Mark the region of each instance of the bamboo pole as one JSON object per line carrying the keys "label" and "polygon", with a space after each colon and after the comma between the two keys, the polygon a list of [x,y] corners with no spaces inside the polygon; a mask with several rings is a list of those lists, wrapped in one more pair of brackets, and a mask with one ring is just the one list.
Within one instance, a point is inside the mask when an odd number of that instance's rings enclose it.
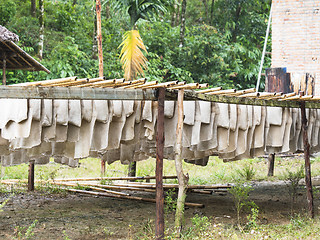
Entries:
{"label": "bamboo pole", "polygon": [[158,81],[151,81],[153,82],[148,82],[142,85],[140,85],[133,88],[137,89],[149,87],[155,85],[159,84],[158,83]]}
{"label": "bamboo pole", "polygon": [[191,84],[187,84],[179,86],[180,85],[176,86],[170,87],[170,89],[178,89],[176,90],[183,89],[195,89],[199,88],[199,83],[189,83]]}
{"label": "bamboo pole", "polygon": [[64,78],[56,79],[46,80],[34,82],[29,82],[17,84],[11,85],[12,86],[24,86],[28,87],[35,86],[48,86],[54,84],[70,82],[74,81],[78,78],[76,77],[66,77],[68,78]]}
{"label": "bamboo pole", "polygon": [[103,71],[103,58],[102,41],[101,24],[101,0],[96,0],[96,8],[97,26],[97,40],[98,46],[99,64],[99,77],[103,77],[104,76]]}
{"label": "bamboo pole", "polygon": [[[300,104],[302,123],[303,138],[304,148],[305,168],[305,178],[307,193],[308,210],[311,218],[314,218],[314,213],[313,194],[311,177],[311,173],[310,152],[310,146],[308,140],[308,130],[306,114],[305,106],[305,102],[301,100]],[[300,92],[300,96],[303,96],[304,92]]]}
{"label": "bamboo pole", "polygon": [[244,94],[256,92],[256,89],[254,88],[250,88],[252,89],[246,89],[238,91],[237,91],[234,93],[230,93],[230,95],[235,96],[244,95]]}
{"label": "bamboo pole", "polygon": [[[138,188],[146,188],[155,189],[156,187],[157,186],[153,183],[140,183],[134,182],[136,183],[115,183],[112,185],[119,186],[124,186],[128,187],[130,186]],[[190,189],[215,189],[228,188],[232,187],[229,185],[188,185],[187,188]],[[179,184],[163,184],[163,187],[166,189],[179,188]]]}
{"label": "bamboo pole", "polygon": [[209,84],[207,83],[203,83],[205,84],[199,84],[198,88],[201,89],[201,88],[205,88],[209,87]]}
{"label": "bamboo pole", "polygon": [[230,89],[226,90],[223,90],[211,92],[205,93],[208,95],[222,95],[236,93],[236,89]]}
{"label": "bamboo pole", "polygon": [[215,87],[217,88],[213,88],[202,90],[197,91],[197,93],[206,93],[218,91],[222,90],[222,87]]}
{"label": "bamboo pole", "polygon": [[188,174],[185,175],[183,170],[182,159],[181,154],[182,156],[182,144],[183,122],[183,118],[184,114],[183,110],[184,90],[182,89],[178,91],[178,98],[177,103],[178,115],[176,131],[176,137],[175,152],[175,166],[179,184],[176,210],[175,219],[175,225],[178,234],[180,237],[182,229],[183,219],[185,204],[186,194],[189,178]]}
{"label": "bamboo pole", "polygon": [[163,168],[164,146],[164,115],[165,93],[165,88],[158,88],[158,113],[157,124],[156,147],[156,215],[155,238],[158,239],[164,239],[164,201],[163,178]]}
{"label": "bamboo pole", "polygon": [[[151,202],[155,203],[156,201],[156,199],[146,198],[132,196],[128,196],[116,195],[107,193],[103,193],[91,191],[82,190],[74,189],[67,189],[68,191],[73,192],[85,194],[100,196],[110,197],[123,199],[136,200],[140,201]],[[204,206],[204,204],[192,203],[186,203],[185,205],[189,207],[196,207],[203,208]]]}
{"label": "bamboo pole", "polygon": [[[143,180],[152,179],[156,179],[156,176],[137,176],[135,177],[103,177],[85,178],[79,178],[61,179],[55,179],[55,181],[63,182],[64,181],[91,181],[108,180]],[[174,176],[163,176],[163,179],[175,179],[178,177]]]}

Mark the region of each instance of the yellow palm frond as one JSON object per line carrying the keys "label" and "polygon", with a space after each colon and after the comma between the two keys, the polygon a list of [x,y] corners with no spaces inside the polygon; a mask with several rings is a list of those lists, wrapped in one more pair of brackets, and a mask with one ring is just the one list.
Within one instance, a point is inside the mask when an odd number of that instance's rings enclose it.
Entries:
{"label": "yellow palm frond", "polygon": [[125,33],[123,37],[123,41],[120,45],[119,47],[121,47],[120,60],[123,66],[125,73],[124,77],[126,80],[130,80],[134,79],[139,75],[144,75],[143,70],[147,68],[147,60],[142,51],[142,50],[146,52],[147,52],[139,33],[137,30],[130,30]]}

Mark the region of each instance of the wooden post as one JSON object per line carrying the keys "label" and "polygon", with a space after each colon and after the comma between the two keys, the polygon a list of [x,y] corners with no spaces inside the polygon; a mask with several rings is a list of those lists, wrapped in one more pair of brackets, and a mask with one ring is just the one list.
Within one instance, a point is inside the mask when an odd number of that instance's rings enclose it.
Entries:
{"label": "wooden post", "polygon": [[[129,164],[128,171],[128,176],[131,177],[135,177],[136,175],[136,170],[137,164],[136,162],[132,162]],[[132,181],[136,181],[134,180],[129,180]]]}
{"label": "wooden post", "polygon": [[271,155],[270,153],[268,157],[269,163],[269,167],[268,176],[274,176],[274,169],[275,157],[275,153],[271,153]]}
{"label": "wooden post", "polygon": [[4,52],[3,59],[3,76],[2,85],[6,85],[6,55]]}
{"label": "wooden post", "polygon": [[187,188],[188,181],[189,179],[188,175],[185,175],[183,171],[182,160],[182,144],[183,122],[183,118],[184,114],[183,110],[184,90],[182,89],[178,91],[178,102],[177,100],[178,108],[177,106],[178,112],[178,116],[176,132],[175,158],[175,164],[177,176],[179,184],[177,203],[175,219],[175,225],[177,232],[178,236],[176,237],[180,237],[182,228],[184,212],[184,208]]}
{"label": "wooden post", "polygon": [[103,59],[102,42],[101,25],[101,0],[96,0],[96,7],[97,25],[97,40],[98,46],[99,64],[99,77],[103,77]]}
{"label": "wooden post", "polygon": [[28,179],[28,191],[34,191],[34,161],[30,161],[29,164]]}
{"label": "wooden post", "polygon": [[[303,138],[304,146],[305,167],[305,178],[307,193],[308,210],[311,218],[314,218],[313,195],[312,185],[311,176],[311,172],[310,155],[310,151],[309,153],[310,146],[308,141],[307,126],[307,122],[305,106],[305,102],[301,100],[300,105],[302,121]],[[300,95],[303,96],[305,92],[300,92]]]}
{"label": "wooden post", "polygon": [[105,176],[105,163],[106,161],[101,159],[101,175],[104,176]]}
{"label": "wooden post", "polygon": [[164,137],[164,106],[165,92],[165,88],[159,88],[158,93],[158,114],[157,125],[156,148],[156,224],[155,235],[157,240],[161,240],[164,239],[164,201],[163,178],[163,171]]}

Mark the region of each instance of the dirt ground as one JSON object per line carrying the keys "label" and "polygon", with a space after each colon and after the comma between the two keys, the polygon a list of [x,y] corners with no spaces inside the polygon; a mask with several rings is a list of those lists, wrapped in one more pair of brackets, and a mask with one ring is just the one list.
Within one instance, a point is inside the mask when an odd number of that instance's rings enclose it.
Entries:
{"label": "dirt ground", "polygon": [[[36,219],[38,222],[33,230],[34,234],[33,239],[91,239],[128,239],[137,234],[148,226],[154,226],[155,212],[155,203],[142,202],[131,200],[123,200],[104,197],[98,197],[72,193],[50,194],[38,192],[33,193],[16,193],[5,206],[0,214],[0,239],[11,239],[19,233],[24,233],[22,227],[28,228]],[[279,182],[259,182],[253,183],[254,190],[250,194],[250,198],[259,206],[260,212],[259,218],[262,224],[273,223],[286,223],[289,221],[290,209],[290,198],[287,185],[280,180]],[[188,193],[187,200],[189,202],[201,203],[205,204],[205,208],[187,208],[185,212],[186,224],[190,223],[190,219],[196,214],[210,217],[214,221],[218,223],[222,222],[228,224],[235,224],[235,212],[231,195],[227,193],[208,195],[193,193]],[[297,212],[306,212],[306,190],[302,187],[299,191],[299,196],[295,208]],[[174,213],[166,214],[166,223],[168,227],[173,224]],[[136,196],[153,197],[154,194],[146,193],[132,193]],[[0,194],[0,202],[4,201],[10,194]],[[315,209],[317,214],[319,203],[319,199],[315,197]]]}

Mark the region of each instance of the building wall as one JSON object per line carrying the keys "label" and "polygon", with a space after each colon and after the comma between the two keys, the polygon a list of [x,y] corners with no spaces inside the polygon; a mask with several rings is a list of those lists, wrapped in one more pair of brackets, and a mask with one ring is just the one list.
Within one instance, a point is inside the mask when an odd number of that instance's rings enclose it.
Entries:
{"label": "building wall", "polygon": [[315,77],[315,93],[320,96],[320,0],[273,0],[272,27],[272,67],[278,67],[287,68],[287,72],[300,75],[300,74],[309,73]]}

